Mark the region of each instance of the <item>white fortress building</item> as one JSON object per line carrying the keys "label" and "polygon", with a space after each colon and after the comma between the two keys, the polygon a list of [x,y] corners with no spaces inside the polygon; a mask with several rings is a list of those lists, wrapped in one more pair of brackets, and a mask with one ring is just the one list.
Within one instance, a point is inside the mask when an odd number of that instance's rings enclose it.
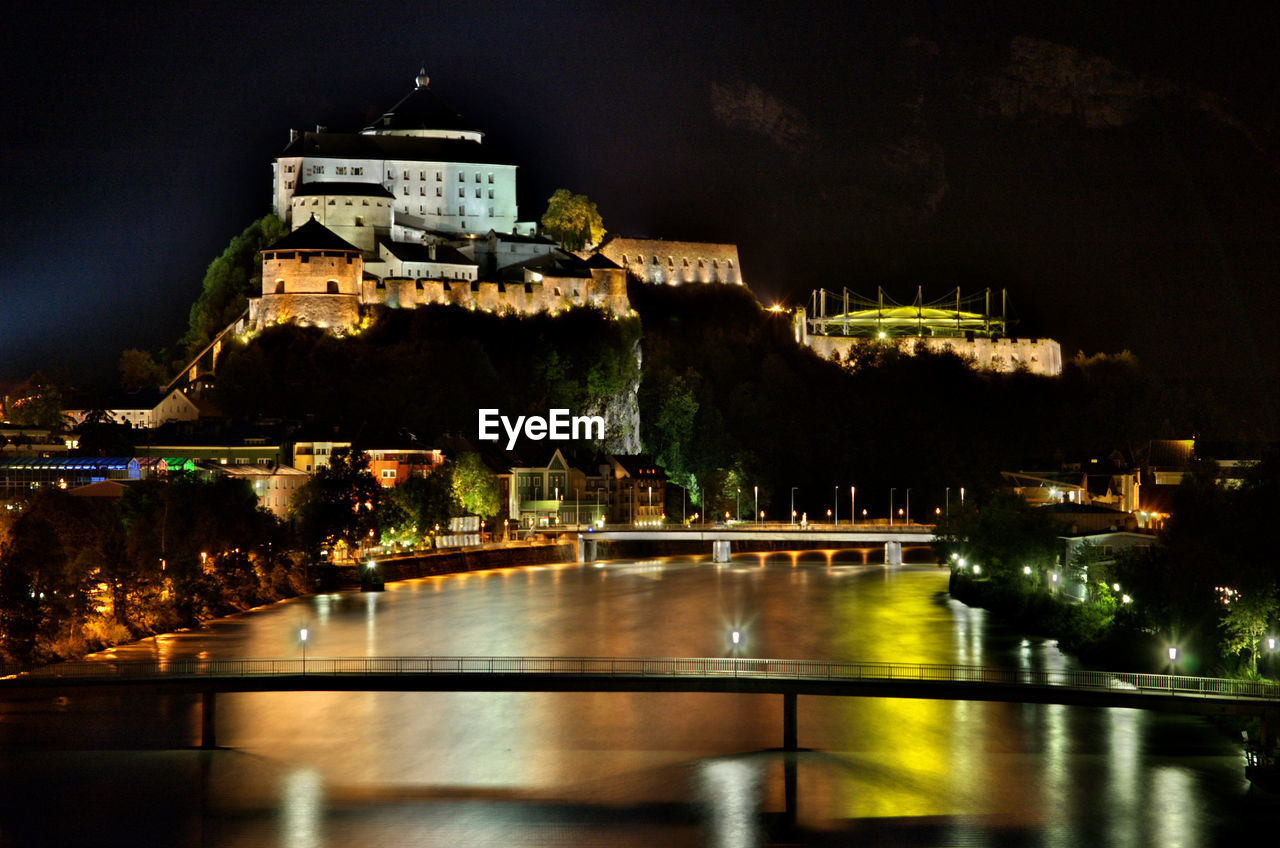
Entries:
{"label": "white fortress building", "polygon": [[411,308],[439,303],[521,315],[589,305],[622,316],[630,311],[624,269],[601,256],[577,257],[536,234],[536,224],[517,222],[516,165],[488,152],[482,134],[433,94],[424,69],[415,79],[415,88],[370,126],[357,133],[291,131],[289,143],[272,167],[273,212],[290,226],[291,234],[263,250],[262,293],[250,299],[246,320],[237,323],[235,331],[260,330],[276,322],[314,325],[345,334],[360,325],[363,307]]}
{"label": "white fortress building", "polygon": [[379,235],[398,241],[412,241],[439,234],[514,233],[517,224],[516,165],[492,154],[482,145],[483,133],[473,127],[429,90],[429,78],[423,69],[415,79],[415,88],[376,122],[358,133],[291,131],[290,143],[273,164],[273,208],[278,217],[297,228],[312,216],[362,250]]}

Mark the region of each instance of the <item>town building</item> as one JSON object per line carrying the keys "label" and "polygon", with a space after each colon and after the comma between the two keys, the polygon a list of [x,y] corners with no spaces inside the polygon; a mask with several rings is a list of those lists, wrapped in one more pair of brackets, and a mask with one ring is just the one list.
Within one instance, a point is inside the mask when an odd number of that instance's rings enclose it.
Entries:
{"label": "town building", "polygon": [[212,476],[221,476],[245,481],[251,488],[258,500],[258,505],[280,519],[289,517],[293,498],[310,476],[304,472],[284,465],[231,464],[203,461],[196,465]]}
{"label": "town building", "polygon": [[202,403],[182,390],[175,388],[165,392],[149,389],[143,389],[108,401],[100,407],[92,408],[83,407],[64,410],[64,415],[72,426],[80,426],[90,414],[96,411],[104,412],[110,422],[129,425],[135,429],[155,429],[169,422],[182,421],[194,421],[201,417]]}
{"label": "town building", "polygon": [[610,495],[609,508],[609,523],[639,526],[659,525],[665,521],[666,474],[651,455],[645,454],[619,455],[609,454],[608,458],[607,483]]}

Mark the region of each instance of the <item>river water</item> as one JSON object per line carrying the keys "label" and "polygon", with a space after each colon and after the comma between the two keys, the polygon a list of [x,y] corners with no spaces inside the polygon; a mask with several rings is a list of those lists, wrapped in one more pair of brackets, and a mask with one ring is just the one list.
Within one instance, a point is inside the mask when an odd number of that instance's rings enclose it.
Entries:
{"label": "river water", "polygon": [[[243,694],[218,696],[218,751],[198,752],[199,710],[193,698],[151,695],[128,700],[100,696],[0,705],[0,845],[436,846],[865,844],[869,845],[1190,846],[1230,844],[1257,828],[1280,825],[1276,798],[1249,791],[1238,746],[1202,719],[1116,709],[892,699],[800,697],[795,806],[786,817],[781,696],[709,694],[352,693]],[[947,572],[933,567],[864,565],[860,552],[738,555],[727,565],[690,557],[511,569],[392,583],[384,594],[341,593],[298,599],[212,623],[200,631],[149,639],[101,655],[118,657],[299,657],[299,629],[308,628],[307,656],[727,656],[733,628],[744,633],[740,656],[1060,668],[1074,663],[1047,640],[1024,637],[946,595]]]}

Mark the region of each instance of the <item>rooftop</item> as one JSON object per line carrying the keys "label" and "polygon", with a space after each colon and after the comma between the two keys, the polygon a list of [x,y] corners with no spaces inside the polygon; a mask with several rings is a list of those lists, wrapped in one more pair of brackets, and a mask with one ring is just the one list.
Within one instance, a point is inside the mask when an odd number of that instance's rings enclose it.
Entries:
{"label": "rooftop", "polygon": [[375,197],[393,199],[394,195],[382,185],[377,183],[346,181],[308,181],[300,184],[294,191],[294,197],[335,195],[344,196]]}
{"label": "rooftop", "polygon": [[443,163],[510,165],[516,164],[493,153],[490,149],[475,142],[466,140],[394,135],[370,135],[326,132],[322,133],[306,132],[298,135],[280,154],[280,158],[299,157],[322,157]]}
{"label": "rooftop", "polygon": [[361,249],[352,245],[318,222],[314,217],[278,241],[264,249],[263,251],[304,250],[339,251],[360,253]]}

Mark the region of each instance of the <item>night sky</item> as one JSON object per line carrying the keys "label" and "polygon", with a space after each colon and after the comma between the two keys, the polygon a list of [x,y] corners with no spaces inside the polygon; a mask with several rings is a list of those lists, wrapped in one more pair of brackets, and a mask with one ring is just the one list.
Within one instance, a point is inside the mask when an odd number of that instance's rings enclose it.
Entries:
{"label": "night sky", "polygon": [[519,163],[521,219],[537,220],[557,186],[591,196],[611,233],[738,243],[746,279],[762,301],[802,304],[816,285],[873,295],[878,283],[900,298],[944,296],[953,289],[1007,288],[1018,331],[1060,339],[1065,355],[1130,349],[1159,371],[1211,390],[1274,423],[1280,339],[1275,327],[1280,224],[1276,94],[1280,80],[1270,35],[1280,29],[1276,8],[1174,3],[981,4],[983,12],[950,10],[950,4],[557,2],[208,4],[191,13],[173,5],[28,3],[3,34],[4,152],[0,271],[0,381],[21,380],[37,367],[62,366],[77,384],[112,379],[120,349],[159,347],[181,335],[207,263],[249,222],[269,210],[269,165],[294,128],[358,129],[409,91],[419,64],[426,64],[432,88]]}

